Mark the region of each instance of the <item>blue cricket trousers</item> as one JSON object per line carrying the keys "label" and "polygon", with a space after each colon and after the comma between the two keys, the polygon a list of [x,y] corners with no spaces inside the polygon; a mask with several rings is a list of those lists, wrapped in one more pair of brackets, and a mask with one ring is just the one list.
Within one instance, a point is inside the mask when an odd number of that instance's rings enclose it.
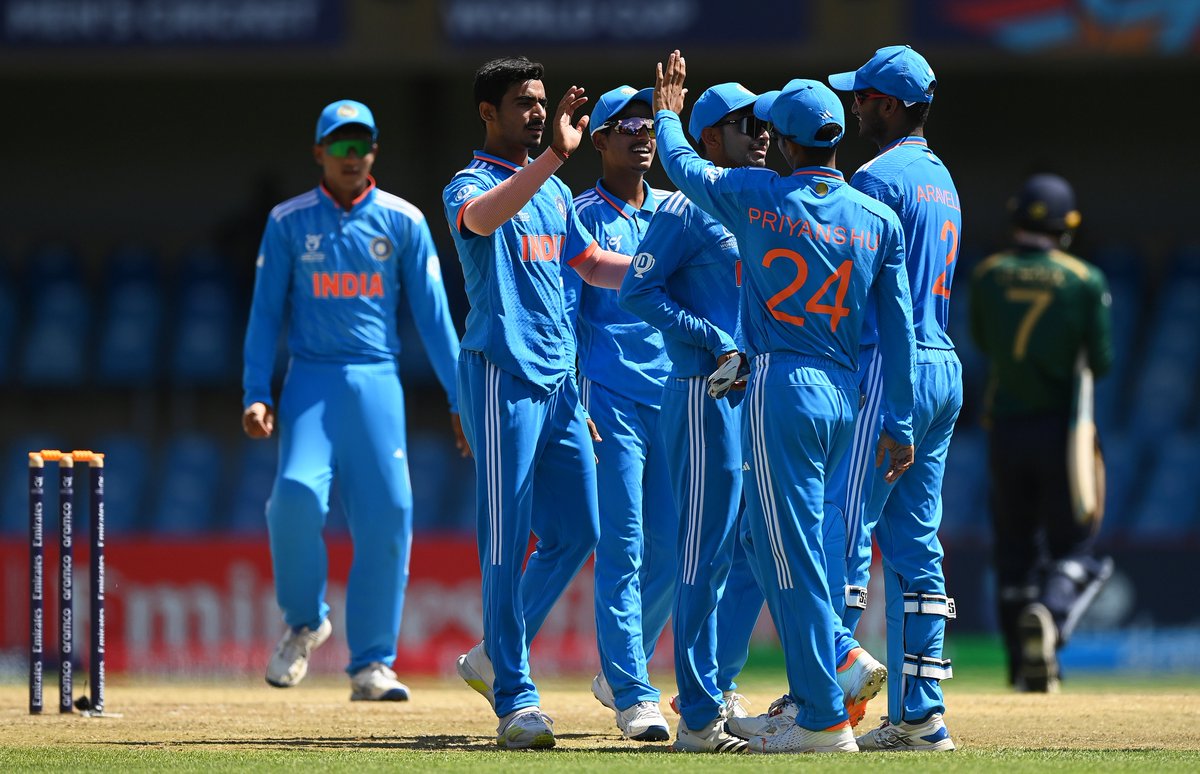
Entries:
{"label": "blue cricket trousers", "polygon": [[[474,453],[476,473],[476,515],[478,550],[481,569],[484,645],[495,670],[495,709],[498,717],[541,703],[529,670],[529,646],[552,607],[594,549],[598,536],[595,462],[592,443],[574,380],[565,376],[549,394],[489,362],[480,352],[461,350],[458,367],[459,402],[464,431]],[[535,551],[525,560],[531,530],[537,539]]]}

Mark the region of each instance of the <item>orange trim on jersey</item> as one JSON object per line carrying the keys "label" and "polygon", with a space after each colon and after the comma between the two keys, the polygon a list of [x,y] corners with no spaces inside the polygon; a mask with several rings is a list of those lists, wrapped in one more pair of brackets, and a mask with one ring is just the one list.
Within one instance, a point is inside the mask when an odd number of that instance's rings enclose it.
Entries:
{"label": "orange trim on jersey", "polygon": [[844,180],[844,176],[839,172],[834,172],[817,169],[801,169],[793,172],[791,176],[800,176],[804,175],[811,176],[821,176],[830,177],[841,180]]}
{"label": "orange trim on jersey", "polygon": [[590,258],[598,248],[598,243],[594,241],[581,253],[567,262],[569,266],[573,268],[584,261]]}
{"label": "orange trim on jersey", "polygon": [[462,234],[463,230],[465,211],[474,199],[470,199],[459,208],[456,220],[456,227],[459,234]]}
{"label": "orange trim on jersey", "polygon": [[605,193],[598,185],[593,190],[606,202],[615,209],[616,209],[621,216],[627,219],[631,219],[631,216],[625,212],[625,207],[624,203],[618,202]]}
{"label": "orange trim on jersey", "polygon": [[523,167],[511,164],[513,163],[492,156],[479,153],[476,153],[472,155],[474,160],[493,164],[507,168],[514,172],[519,170]]}
{"label": "orange trim on jersey", "polygon": [[825,731],[836,731],[844,729],[851,727],[850,720],[842,721],[842,722],[822,730]]}
{"label": "orange trim on jersey", "polygon": [[[376,188],[376,180],[368,174],[367,179],[367,184],[363,192],[351,201],[350,209],[360,203],[367,197],[370,192]],[[319,185],[320,190],[340,209],[341,205],[325,185],[322,179]]]}

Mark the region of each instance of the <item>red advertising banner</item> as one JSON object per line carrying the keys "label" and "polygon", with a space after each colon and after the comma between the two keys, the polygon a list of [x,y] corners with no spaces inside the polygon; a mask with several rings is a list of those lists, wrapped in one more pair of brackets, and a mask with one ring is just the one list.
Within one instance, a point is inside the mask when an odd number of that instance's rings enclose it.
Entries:
{"label": "red advertising banner", "polygon": [[[284,627],[275,599],[268,545],[264,539],[242,540],[213,536],[183,541],[159,538],[110,540],[106,553],[106,665],[109,671],[140,674],[260,673]],[[425,536],[415,539],[396,666],[399,673],[452,674],[456,657],[481,638],[480,584],[475,542],[470,538]],[[592,597],[592,573],[590,563],[579,574],[547,620],[533,647],[538,674],[594,670],[598,667]],[[0,650],[11,664],[28,652],[29,561],[27,543],[12,539],[0,541]],[[344,639],[344,585],[354,549],[348,539],[329,540],[329,582],[327,594],[335,636],[312,657],[313,672],[336,673],[349,661]],[[75,550],[75,644],[81,667],[87,663],[89,625],[86,546],[81,540]],[[46,572],[46,666],[53,668],[57,638],[57,572]],[[670,639],[665,636],[655,663],[670,665]],[[56,567],[56,543],[48,538],[45,567]]]}

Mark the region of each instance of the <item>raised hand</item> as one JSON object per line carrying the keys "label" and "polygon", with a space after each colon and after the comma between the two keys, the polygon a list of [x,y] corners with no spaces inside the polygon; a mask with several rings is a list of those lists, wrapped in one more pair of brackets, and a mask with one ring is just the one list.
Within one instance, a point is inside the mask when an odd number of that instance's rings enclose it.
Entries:
{"label": "raised hand", "polygon": [[573,123],[574,114],[588,99],[584,94],[585,90],[581,87],[572,86],[566,92],[557,106],[554,118],[555,130],[551,148],[563,159],[573,153],[580,143],[590,121],[590,116],[583,115],[577,123]]}
{"label": "raised hand", "polygon": [[662,62],[657,63],[653,105],[654,111],[667,110],[680,114],[684,106],[684,98],[688,90],[683,86],[686,75],[686,62],[677,48],[668,57],[665,69]]}

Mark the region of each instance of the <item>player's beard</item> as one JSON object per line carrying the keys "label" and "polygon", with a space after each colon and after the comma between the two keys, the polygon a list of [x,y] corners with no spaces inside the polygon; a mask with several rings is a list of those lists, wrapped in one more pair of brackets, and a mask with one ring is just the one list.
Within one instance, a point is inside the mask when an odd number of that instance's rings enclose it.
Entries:
{"label": "player's beard", "polygon": [[[524,128],[525,137],[523,143],[527,149],[531,151],[536,150],[540,147],[541,142],[545,135],[545,128],[544,124],[539,126],[535,124],[527,124]],[[538,130],[539,128],[541,132],[536,140],[529,138],[529,132]]]}

